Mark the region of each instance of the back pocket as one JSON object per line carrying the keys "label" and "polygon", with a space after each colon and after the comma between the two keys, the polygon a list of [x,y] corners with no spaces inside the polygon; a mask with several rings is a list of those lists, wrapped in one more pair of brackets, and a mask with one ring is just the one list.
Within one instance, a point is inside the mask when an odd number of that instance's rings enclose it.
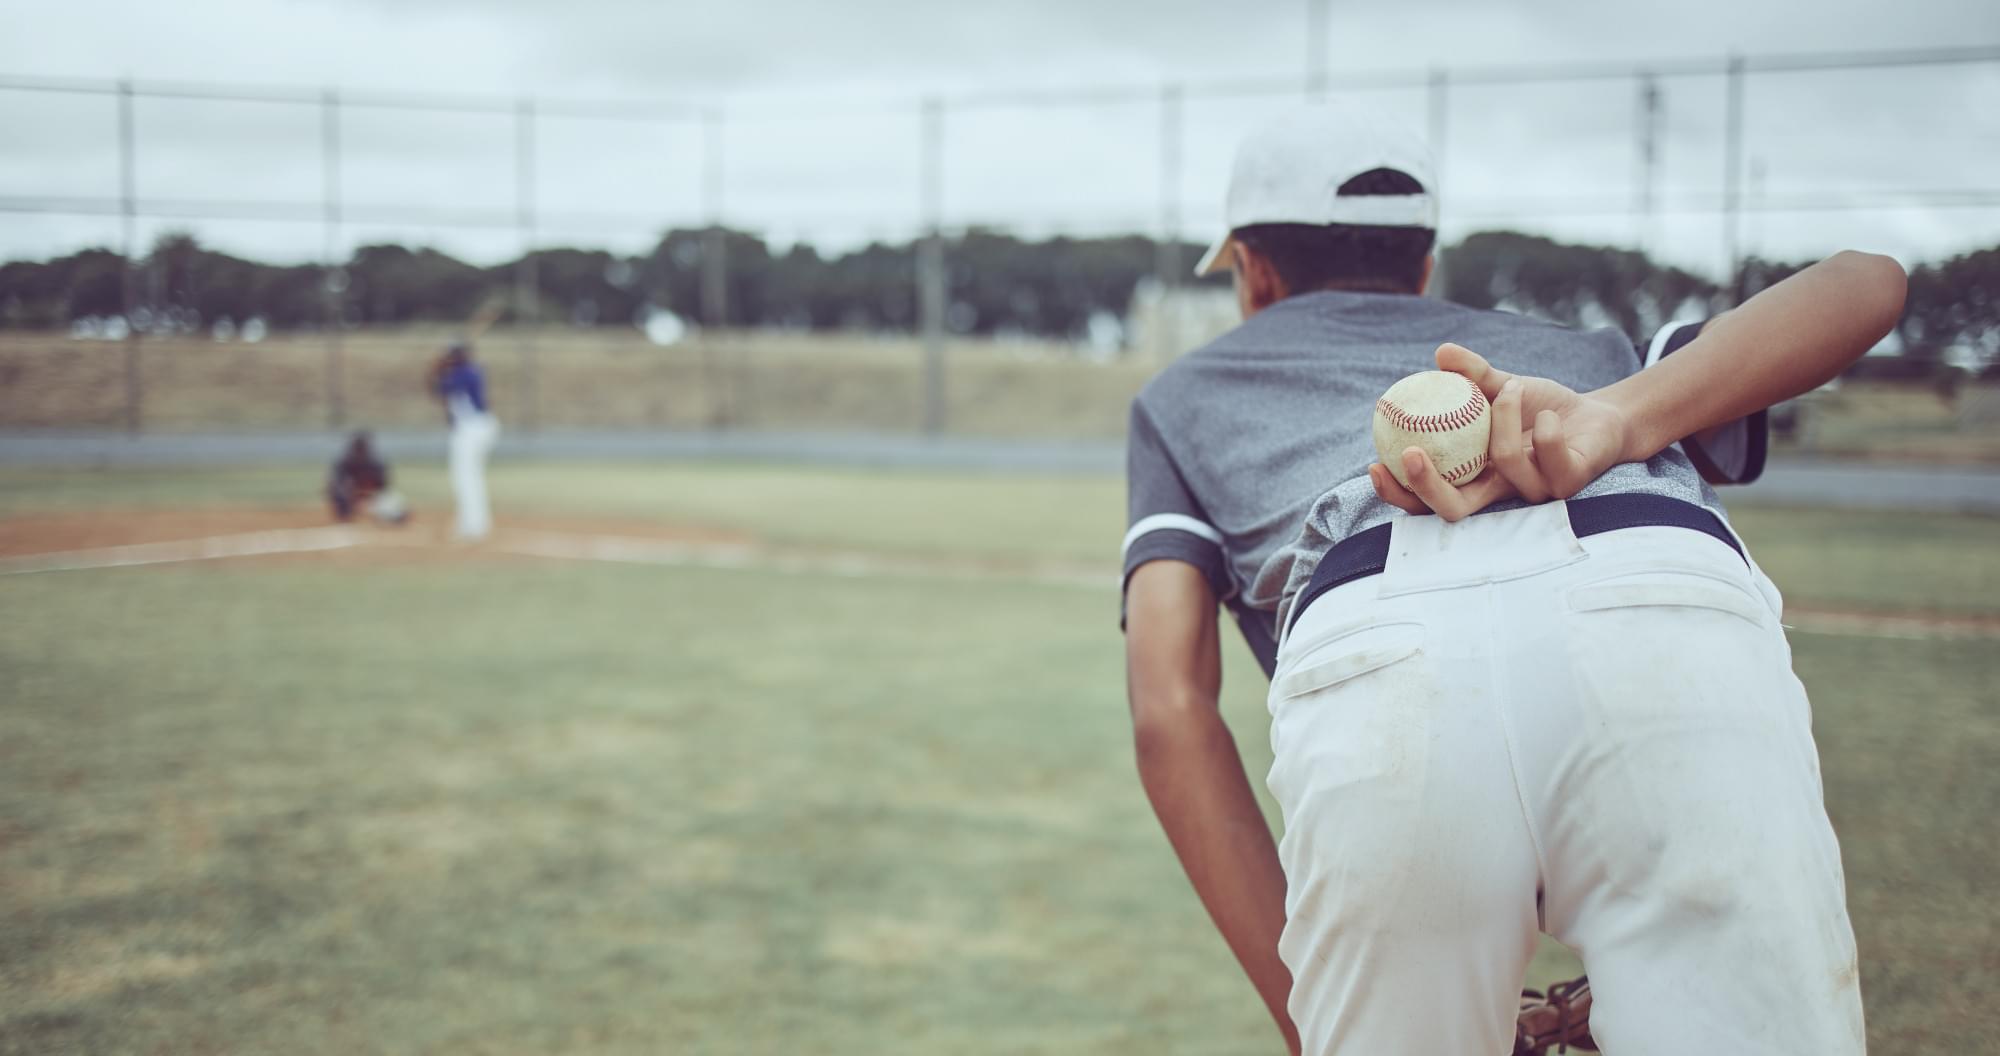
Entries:
{"label": "back pocket", "polygon": [[1270,698],[1273,706],[1341,683],[1383,668],[1414,655],[1421,647],[1423,627],[1418,623],[1370,624],[1341,634],[1315,647],[1304,663],[1281,676],[1273,684]]}
{"label": "back pocket", "polygon": [[1730,614],[1758,627],[1764,627],[1770,613],[1765,603],[1734,584],[1702,574],[1681,572],[1639,574],[1572,588],[1566,598],[1571,611],[1580,613],[1619,609],[1660,607],[1702,609]]}

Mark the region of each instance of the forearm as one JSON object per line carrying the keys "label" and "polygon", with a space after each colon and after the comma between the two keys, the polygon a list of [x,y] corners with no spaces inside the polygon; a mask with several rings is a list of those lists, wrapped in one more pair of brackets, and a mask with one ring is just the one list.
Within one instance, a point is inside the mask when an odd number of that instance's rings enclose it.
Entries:
{"label": "forearm", "polygon": [[1858,359],[1893,328],[1902,310],[1907,280],[1899,264],[1887,257],[1845,251],[1793,275],[1706,324],[1696,339],[1657,365],[1602,390],[1599,395],[1621,408],[1630,423],[1624,460],[1642,461],[1677,441],[1817,388]]}
{"label": "forearm", "polygon": [[1278,956],[1278,941],[1285,922],[1285,882],[1271,833],[1248,781],[1232,736],[1210,703],[1210,707],[1183,710],[1175,720],[1142,726],[1136,732],[1138,764],[1142,782],[1164,830],[1210,917],[1261,996],[1293,1052],[1298,1052],[1298,1037],[1286,1009],[1291,983],[1290,973]]}

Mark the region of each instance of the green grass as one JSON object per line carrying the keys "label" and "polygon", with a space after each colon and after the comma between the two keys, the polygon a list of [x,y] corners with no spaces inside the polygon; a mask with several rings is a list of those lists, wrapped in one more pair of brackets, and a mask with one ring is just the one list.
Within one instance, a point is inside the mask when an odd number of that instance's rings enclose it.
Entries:
{"label": "green grass", "polygon": [[1762,568],[1783,590],[1789,604],[1827,608],[1932,612],[1946,614],[1988,614],[2000,612],[2000,518],[1893,511],[1831,511],[1746,506],[1732,511],[1731,519]]}
{"label": "green grass", "polygon": [[1984,1053],[2000,1051],[2000,1011],[1992,997],[2000,988],[2000,926],[1992,895],[2000,858],[2000,725],[2000,651],[1989,641],[1913,642],[1795,634],[1795,666],[1812,695],[1829,813],[1841,838],[1851,913],[1859,940],[1871,1049],[1882,1053]]}
{"label": "green grass", "polygon": [[[1273,1052],[1275,1035],[1184,881],[1141,796],[1131,763],[1113,592],[1036,585],[520,562],[366,565],[247,561],[0,578],[0,1044],[0,1053],[210,1051],[497,1053]],[[1989,996],[2000,984],[1989,878],[1999,870],[2000,654],[1989,642],[1913,642],[1797,634],[1795,659],[1814,698],[1830,811],[1841,834],[1877,1051],[1968,1054],[2000,1042]],[[800,544],[1111,562],[1120,520],[1116,481],[740,468],[501,466],[494,486],[504,509],[665,518]],[[1896,609],[1934,598],[1971,610],[2000,561],[1992,520],[1906,517],[1897,552],[1882,552],[1887,522],[1802,511],[1755,511],[1741,525],[1789,593]],[[292,505],[298,472],[0,474],[0,516],[47,508]],[[1253,779],[1269,766],[1260,673],[1232,643],[1223,702]],[[1533,977],[1565,971],[1562,950],[1547,947]],[[412,470],[410,490],[432,497],[438,481]]]}
{"label": "green grass", "polygon": [[[1045,560],[1113,567],[1124,526],[1123,480],[1108,476],[886,471],[688,463],[592,465],[515,462],[495,465],[491,485],[499,510],[667,520],[688,527],[736,533],[769,543],[893,552]],[[2000,534],[1994,519],[1979,516],[1744,507],[1731,514],[1759,561],[1795,605],[1968,613],[2000,613]],[[287,508],[318,500],[319,469],[259,468],[203,471],[0,469],[0,515],[96,509]],[[397,481],[420,509],[448,509],[448,486],[441,468],[420,462],[397,467]]]}
{"label": "green grass", "polygon": [[[0,1034],[24,1050],[495,1051],[1265,1051],[1263,1015],[1180,880],[1139,794],[1126,746],[1116,633],[1108,600],[1071,590],[985,586],[974,599],[929,583],[526,564],[408,569],[361,577],[334,569],[241,565],[19,578],[4,586],[9,610],[39,613],[4,635],[5,757],[7,999]],[[1250,679],[1239,667],[1232,707],[1252,730]]]}

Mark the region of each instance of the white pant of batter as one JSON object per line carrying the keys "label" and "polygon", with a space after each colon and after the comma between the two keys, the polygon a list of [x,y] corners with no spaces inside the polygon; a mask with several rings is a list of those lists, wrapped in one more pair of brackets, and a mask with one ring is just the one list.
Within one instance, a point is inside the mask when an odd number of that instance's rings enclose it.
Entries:
{"label": "white pant of batter", "polygon": [[1270,698],[1275,761],[1267,781],[1283,812],[1288,921],[1279,948],[1295,979],[1289,1006],[1309,1054],[1484,1056],[1508,1052],[1524,970],[1542,929],[1578,951],[1593,983],[1593,1035],[1610,1056],[1711,1053],[1840,1056],[1865,1051],[1857,967],[1837,843],[1825,812],[1808,700],[1791,670],[1777,590],[1720,541],[1690,530],[1652,526],[1575,539],[1562,502],[1446,523],[1435,517],[1397,519],[1386,572],[1339,586],[1312,603],[1283,643]]}
{"label": "white pant of batter", "polygon": [[491,530],[491,515],[485,480],[486,460],[498,436],[499,424],[491,414],[475,413],[455,415],[450,431],[449,448],[449,467],[456,511],[455,536],[470,540],[485,538]]}

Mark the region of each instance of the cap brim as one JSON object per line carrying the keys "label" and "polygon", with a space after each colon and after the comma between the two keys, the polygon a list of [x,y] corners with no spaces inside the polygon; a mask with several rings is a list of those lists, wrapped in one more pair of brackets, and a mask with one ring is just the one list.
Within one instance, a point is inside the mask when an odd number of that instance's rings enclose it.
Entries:
{"label": "cap brim", "polygon": [[1229,250],[1233,242],[1233,236],[1226,234],[1211,246],[1195,266],[1194,273],[1196,277],[1204,277],[1219,272],[1232,270],[1233,260]]}

